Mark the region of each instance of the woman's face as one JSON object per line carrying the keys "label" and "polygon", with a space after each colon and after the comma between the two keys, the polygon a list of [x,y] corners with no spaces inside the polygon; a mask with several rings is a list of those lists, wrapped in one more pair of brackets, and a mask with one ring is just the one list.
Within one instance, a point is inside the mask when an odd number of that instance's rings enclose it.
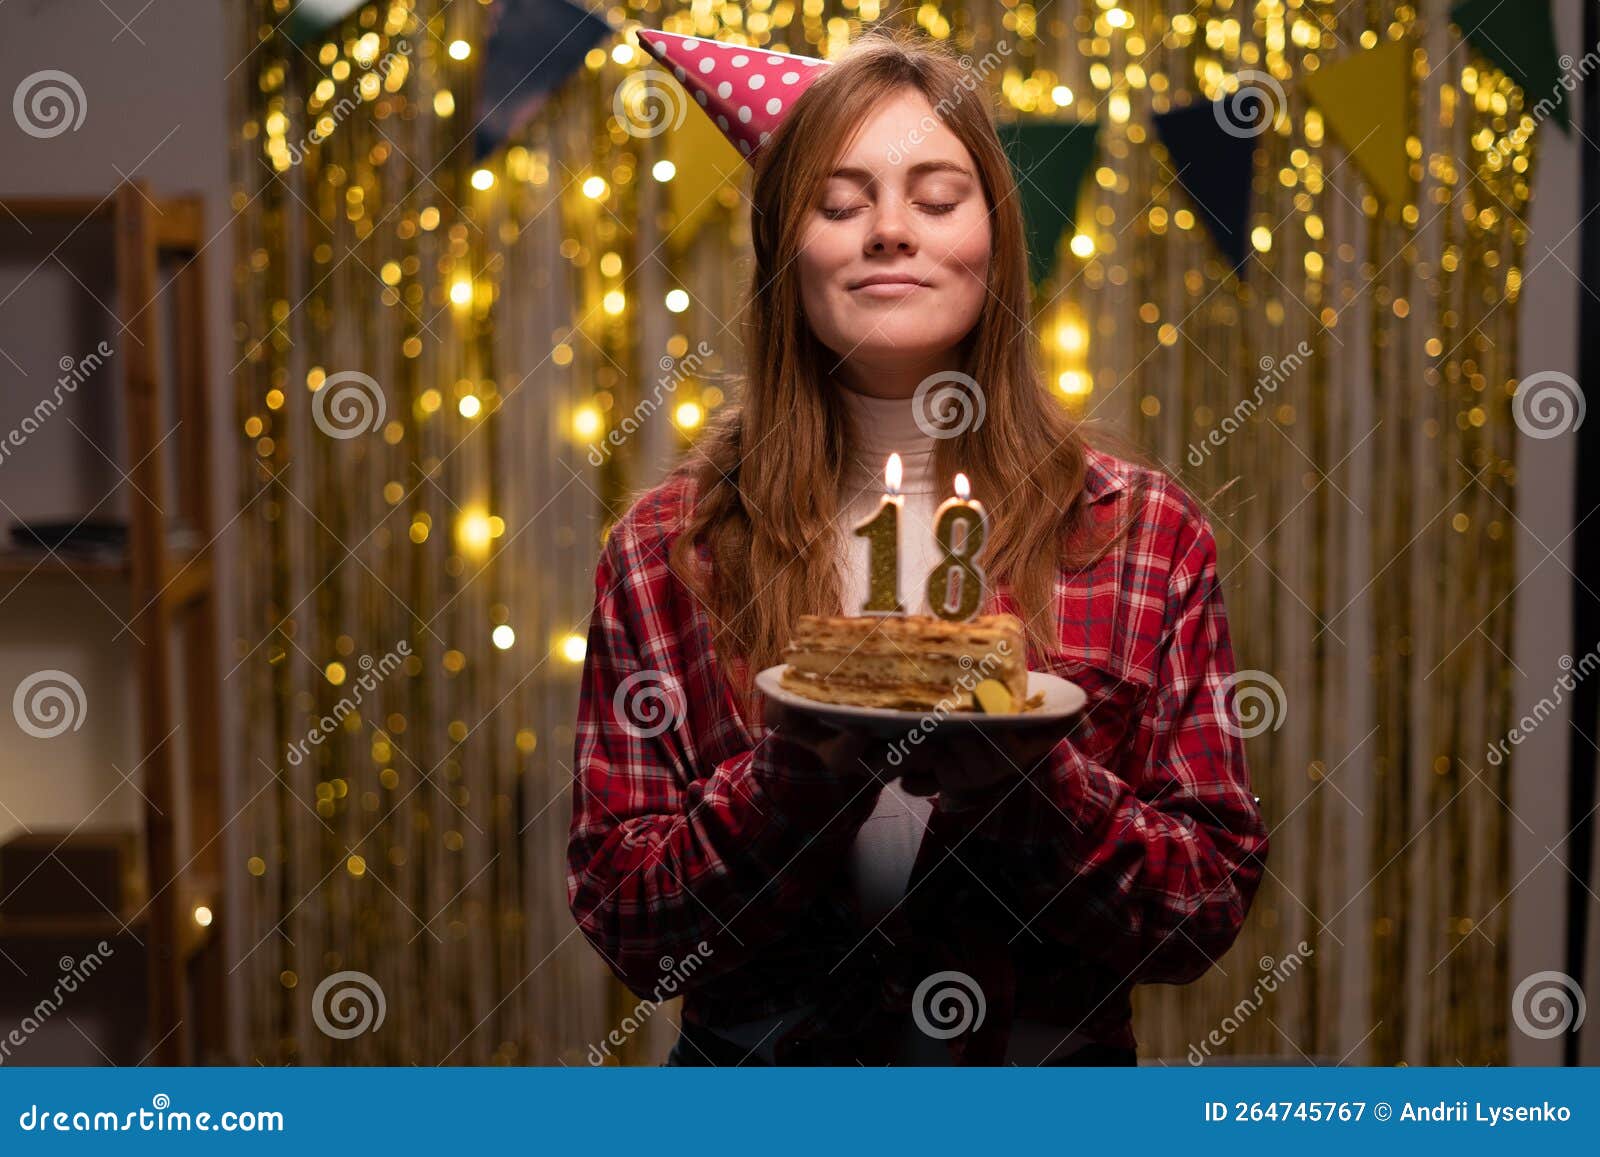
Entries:
{"label": "woman's face", "polygon": [[865,392],[898,396],[936,370],[956,368],[948,357],[979,319],[986,291],[991,242],[988,208],[973,159],[958,138],[934,116],[931,106],[917,90],[905,89],[865,120],[824,183],[818,203],[808,208],[798,259],[804,312],[816,337],[843,360],[851,383]]}

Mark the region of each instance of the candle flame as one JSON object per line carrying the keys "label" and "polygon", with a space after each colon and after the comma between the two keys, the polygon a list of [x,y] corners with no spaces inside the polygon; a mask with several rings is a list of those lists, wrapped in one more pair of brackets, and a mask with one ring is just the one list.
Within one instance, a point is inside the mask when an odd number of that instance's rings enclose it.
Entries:
{"label": "candle flame", "polygon": [[885,474],[885,483],[887,492],[892,495],[898,494],[901,486],[903,470],[902,461],[898,453],[891,453],[886,463]]}
{"label": "candle flame", "polygon": [[957,497],[964,502],[970,498],[970,485],[966,475],[963,473],[956,473],[954,481],[954,487]]}

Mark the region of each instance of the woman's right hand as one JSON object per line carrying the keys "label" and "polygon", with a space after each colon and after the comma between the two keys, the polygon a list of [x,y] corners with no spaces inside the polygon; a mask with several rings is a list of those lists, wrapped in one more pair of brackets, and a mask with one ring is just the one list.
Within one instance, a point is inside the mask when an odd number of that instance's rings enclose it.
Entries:
{"label": "woman's right hand", "polygon": [[[902,775],[911,767],[912,757],[904,740],[887,740],[828,723],[814,715],[767,697],[764,720],[778,738],[797,745],[809,752],[825,767],[843,771],[860,767],[881,782],[886,783]],[[901,751],[891,755],[897,745]]]}

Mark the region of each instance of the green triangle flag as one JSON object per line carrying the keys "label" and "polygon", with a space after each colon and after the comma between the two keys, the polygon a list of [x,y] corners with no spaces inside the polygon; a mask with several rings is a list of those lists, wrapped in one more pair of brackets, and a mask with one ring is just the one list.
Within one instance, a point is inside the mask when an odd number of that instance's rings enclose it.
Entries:
{"label": "green triangle flag", "polygon": [[361,6],[363,0],[299,0],[285,22],[290,37],[298,43],[306,44],[326,31]]}
{"label": "green triangle flag", "polygon": [[1036,286],[1052,272],[1060,237],[1075,221],[1081,185],[1095,158],[1098,122],[1063,122],[1047,120],[1022,120],[1001,125],[999,131],[1017,182],[1026,227],[1031,281]]}
{"label": "green triangle flag", "polygon": [[1570,130],[1570,116],[1556,43],[1550,0],[1460,0],[1451,10],[1450,19],[1479,53],[1505,72],[1523,89],[1525,105],[1529,110],[1542,104],[1565,130]]}

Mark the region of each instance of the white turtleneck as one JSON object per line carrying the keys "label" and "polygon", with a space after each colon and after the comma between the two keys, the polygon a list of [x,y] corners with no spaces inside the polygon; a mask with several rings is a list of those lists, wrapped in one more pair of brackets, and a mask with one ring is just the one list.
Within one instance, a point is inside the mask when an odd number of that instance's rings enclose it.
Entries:
{"label": "white turtleneck", "polygon": [[[941,557],[932,528],[936,507],[953,493],[953,480],[934,477],[932,466],[934,439],[918,426],[911,399],[881,399],[839,387],[851,419],[852,430],[840,501],[845,557],[843,613],[857,615],[868,594],[868,539],[853,535],[853,527],[874,515],[882,499],[884,463],[891,451],[902,455],[905,503],[900,523],[900,601],[909,613],[929,613],[926,577]],[[875,810],[860,829],[851,850],[854,881],[867,927],[873,926],[901,900],[933,806],[929,799],[907,795],[893,782],[882,790]],[[1089,1042],[1077,1031],[1063,1038],[1060,1028],[1020,1017],[1013,1022],[1006,1057],[1010,1064],[1040,1064],[1052,1056],[1064,1056]],[[900,1063],[942,1065],[950,1063],[944,1044],[913,1027],[908,1027],[901,1045]]]}
{"label": "white turtleneck", "polygon": [[[939,558],[932,527],[935,508],[951,491],[952,480],[941,482],[932,474],[934,439],[918,426],[911,399],[880,399],[838,386],[850,417],[851,431],[841,486],[839,527],[844,555],[843,614],[859,614],[868,592],[868,540],[852,530],[878,511],[884,491],[884,465],[891,451],[900,453],[903,467],[902,493],[905,497],[899,532],[899,598],[908,613],[928,613],[926,577]],[[862,825],[852,847],[852,865],[856,888],[867,926],[875,925],[901,899],[932,809],[930,800],[903,793],[896,782],[885,787],[871,816]]]}

